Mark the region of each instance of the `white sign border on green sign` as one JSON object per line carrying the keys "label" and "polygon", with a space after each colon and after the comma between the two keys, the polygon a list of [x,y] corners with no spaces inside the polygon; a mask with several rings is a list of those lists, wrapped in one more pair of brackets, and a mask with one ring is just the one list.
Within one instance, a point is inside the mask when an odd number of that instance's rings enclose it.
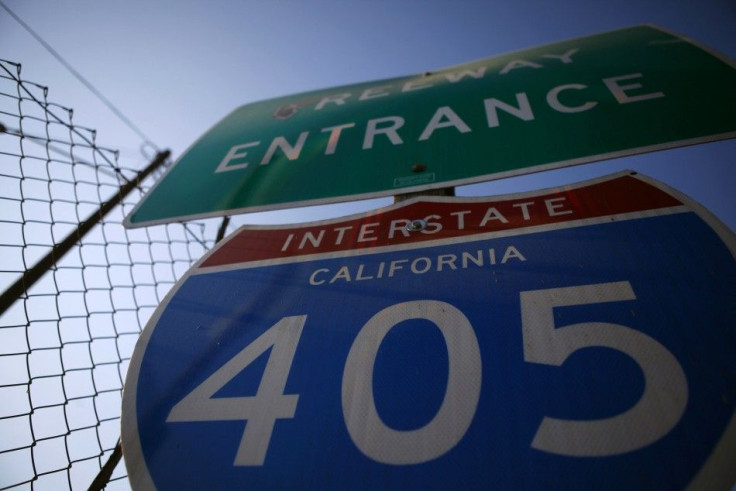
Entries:
{"label": "white sign border on green sign", "polygon": [[[348,193],[311,199],[296,198],[275,203],[257,204],[223,209],[211,210],[199,213],[185,213],[152,220],[135,220],[135,215],[144,205],[149,197],[153,195],[190,150],[196,147],[209,134],[211,129],[193,143],[174,164],[170,166],[149,191],[125,218],[124,225],[128,228],[132,228],[246,213],[271,211],[302,207],[331,204],[355,200],[363,200],[393,196],[399,194],[406,194],[477,183],[601,161],[651,152],[728,139],[736,137],[736,131],[731,131],[690,138],[667,141],[650,145],[636,146],[610,152],[596,153],[575,158],[559,160],[501,171],[496,171],[455,179],[435,181],[431,173],[421,173],[411,174],[408,170],[406,176],[394,178],[408,180],[397,187],[385,187],[377,191]],[[721,54],[685,37],[656,26],[648,24],[640,27],[649,27],[670,35],[698,48],[735,69],[736,64]],[[492,57],[493,58],[512,55],[543,47],[539,46]],[[317,92],[335,91],[354,87],[350,86],[329,88]],[[590,35],[561,42],[567,43],[586,38]],[[609,34],[632,28],[624,28],[600,34]],[[413,178],[417,184],[408,184]],[[402,78],[402,80],[409,80],[411,76]],[[277,101],[284,98],[278,98],[271,101]],[[202,192],[194,189],[190,192]],[[291,99],[296,96],[286,96]]]}

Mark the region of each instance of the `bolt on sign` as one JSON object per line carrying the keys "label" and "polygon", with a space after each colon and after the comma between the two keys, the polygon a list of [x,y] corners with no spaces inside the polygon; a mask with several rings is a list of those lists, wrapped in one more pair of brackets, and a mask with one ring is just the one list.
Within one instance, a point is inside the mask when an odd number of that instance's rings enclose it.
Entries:
{"label": "bolt on sign", "polygon": [[736,133],[736,71],[732,64],[685,39],[654,26],[639,26],[552,44],[418,75],[316,91],[244,105],[223,119],[189,148],[129,215],[125,225],[132,227],[227,214],[275,209],[392,195],[483,181],[666,148],[733,137]]}
{"label": "bolt on sign", "polygon": [[638,174],[623,173],[568,187],[493,198],[418,197],[368,214],[294,226],[250,226],[240,229],[207,254],[174,286],[143,332],[131,360],[123,397],[122,440],[130,479],[135,489],[338,489],[685,489],[729,489],[736,480],[736,338],[732,324],[736,318],[736,247],[734,234],[685,196]]}

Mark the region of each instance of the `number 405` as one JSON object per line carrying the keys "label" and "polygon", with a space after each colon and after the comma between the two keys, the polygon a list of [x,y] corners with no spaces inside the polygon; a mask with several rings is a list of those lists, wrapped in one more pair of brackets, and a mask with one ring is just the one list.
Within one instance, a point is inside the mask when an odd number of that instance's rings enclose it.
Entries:
{"label": "number 405", "polygon": [[[393,305],[378,312],[360,329],[348,354],[342,377],[342,413],[350,438],[363,454],[378,462],[395,465],[417,464],[438,458],[453,448],[465,435],[476,413],[481,387],[481,357],[476,335],[467,317],[453,305],[435,300],[417,300]],[[558,307],[635,300],[636,296],[628,281],[520,292],[524,358],[525,362],[559,366],[574,352],[589,347],[607,347],[626,353],[640,366],[645,379],[644,393],[632,407],[613,417],[594,420],[571,420],[543,417],[530,446],[539,450],[567,456],[610,456],[629,452],[647,446],[667,434],[677,423],[685,410],[688,394],[686,377],[676,358],[660,343],[639,331],[618,324],[589,322],[558,327],[554,325],[553,308]],[[284,394],[286,382],[307,315],[284,317],[227,362],[173,407],[166,419],[169,423],[235,420],[248,420],[234,462],[234,466],[261,466],[264,462],[276,420],[294,418],[299,394]],[[407,431],[394,430],[383,423],[377,411],[373,391],[373,369],[378,350],[387,333],[400,322],[411,319],[429,320],[441,331],[448,353],[448,376],[443,402],[430,422],[418,429]],[[247,397],[213,398],[215,393],[269,348],[272,348],[256,395]]]}

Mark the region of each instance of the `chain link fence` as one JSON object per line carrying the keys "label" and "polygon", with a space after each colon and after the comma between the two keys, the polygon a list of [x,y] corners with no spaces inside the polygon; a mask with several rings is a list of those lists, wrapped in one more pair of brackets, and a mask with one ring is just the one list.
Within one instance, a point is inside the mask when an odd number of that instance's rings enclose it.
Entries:
{"label": "chain link fence", "polygon": [[[54,262],[32,286],[23,285],[22,292],[7,305],[0,318],[0,489],[87,489],[113,451],[120,436],[120,411],[123,381],[132,352],[141,329],[174,283],[214,242],[213,222],[178,224],[131,230],[124,229],[121,222],[152,181],[150,177],[141,184],[61,257],[54,256]],[[124,185],[136,179],[139,169],[126,167],[117,152],[98,145],[95,131],[75,124],[72,110],[48,101],[48,88],[21,79],[21,65],[0,59],[0,279],[0,290],[6,292],[43,258],[90,217]],[[122,463],[109,480],[107,489],[129,489]]]}

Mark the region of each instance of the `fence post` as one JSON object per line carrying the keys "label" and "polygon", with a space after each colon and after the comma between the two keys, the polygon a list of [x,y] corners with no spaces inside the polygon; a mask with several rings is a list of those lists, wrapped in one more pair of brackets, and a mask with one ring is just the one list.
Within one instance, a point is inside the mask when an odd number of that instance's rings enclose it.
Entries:
{"label": "fence post", "polygon": [[93,481],[87,491],[100,491],[106,487],[115,468],[119,462],[122,456],[122,452],[120,438],[115,447],[113,452],[98,474]]}

